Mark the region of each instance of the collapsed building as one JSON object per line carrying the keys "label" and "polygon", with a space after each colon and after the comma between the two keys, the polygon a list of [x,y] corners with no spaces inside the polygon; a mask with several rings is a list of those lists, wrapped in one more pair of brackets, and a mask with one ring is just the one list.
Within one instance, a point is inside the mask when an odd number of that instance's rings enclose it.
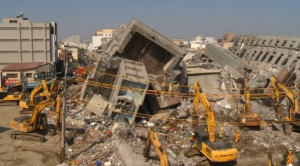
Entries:
{"label": "collapsed building", "polygon": [[278,79],[288,86],[294,86],[298,82],[300,71],[300,61],[298,61],[300,58],[299,54],[300,44],[300,38],[281,36],[271,36],[249,35],[240,35],[235,37],[233,46],[229,50],[236,56],[246,61],[247,63],[252,64],[258,63],[263,64],[269,64],[278,68],[280,73],[277,77]]}
{"label": "collapsed building", "polygon": [[[179,64],[185,56],[187,52],[157,32],[136,19],[134,17],[128,25],[122,25],[109,43],[107,43],[105,51],[103,49],[103,55],[99,61],[96,69],[97,71],[92,79],[94,81],[109,85],[115,88],[100,87],[93,91],[101,96],[100,103],[107,103],[101,107],[104,109],[115,110],[117,106],[116,103],[127,100],[129,103],[136,100],[132,98],[129,99],[127,93],[123,94],[114,89],[120,89],[120,85],[130,87],[143,89],[143,95],[138,96],[139,100],[131,111],[137,113],[138,110],[150,114],[155,113],[159,110],[174,105],[181,103],[179,96],[158,95],[146,94],[147,90],[151,90],[157,92],[168,91],[167,87],[171,84],[177,84],[181,74],[181,70]],[[178,89],[175,85],[173,91],[178,93]],[[129,121],[132,122],[135,116],[133,114]],[[99,97],[94,96],[91,100],[92,101]],[[104,111],[94,111],[100,114]],[[123,78],[128,81],[119,81]]]}
{"label": "collapsed building", "polygon": [[[233,45],[228,51],[215,44],[208,44],[203,52],[195,53],[188,53],[168,39],[146,25],[134,18],[128,25],[122,25],[110,41],[103,48],[95,73],[92,78],[93,81],[100,82],[102,86],[93,89],[93,93],[97,94],[91,99],[90,103],[101,103],[101,109],[93,111],[100,115],[106,110],[109,110],[112,118],[118,117],[133,122],[137,113],[140,112],[148,114],[154,114],[160,110],[180,105],[182,101],[179,95],[170,96],[160,92],[173,91],[171,92],[189,93],[193,91],[193,85],[197,82],[210,94],[222,94],[222,90],[228,90],[232,93],[240,93],[236,90],[241,87],[244,71],[249,77],[249,86],[261,88],[254,92],[260,93],[270,91],[264,89],[269,86],[269,78],[273,75],[280,81],[289,86],[295,85],[300,67],[297,58],[300,40],[296,38],[246,35],[235,36]],[[124,113],[125,112],[132,112],[132,115],[124,117],[117,113]],[[121,89],[125,84],[132,89]],[[131,94],[140,89],[146,89],[136,93],[141,95]],[[222,99],[223,95],[215,95],[217,98]],[[157,92],[149,95],[147,91]],[[172,84],[172,89],[170,90],[169,84]],[[87,107],[92,109],[92,105]]]}

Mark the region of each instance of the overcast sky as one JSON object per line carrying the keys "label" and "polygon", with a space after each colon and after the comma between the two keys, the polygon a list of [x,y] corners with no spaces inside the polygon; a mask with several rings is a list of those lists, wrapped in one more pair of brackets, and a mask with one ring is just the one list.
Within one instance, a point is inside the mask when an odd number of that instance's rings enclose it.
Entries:
{"label": "overcast sky", "polygon": [[57,22],[58,28],[58,38],[61,39],[73,35],[80,35],[83,40],[90,40],[94,34],[96,29],[109,28],[119,28],[121,24],[128,23],[134,17],[141,21],[168,38],[180,38],[189,39],[197,35],[221,38],[227,32],[233,32],[237,34],[283,35],[300,37],[300,23],[299,19],[300,13],[300,0],[290,0],[286,1],[282,0],[216,0],[0,0],[0,13],[2,17],[14,17],[21,12],[33,22],[48,22],[52,21]]}

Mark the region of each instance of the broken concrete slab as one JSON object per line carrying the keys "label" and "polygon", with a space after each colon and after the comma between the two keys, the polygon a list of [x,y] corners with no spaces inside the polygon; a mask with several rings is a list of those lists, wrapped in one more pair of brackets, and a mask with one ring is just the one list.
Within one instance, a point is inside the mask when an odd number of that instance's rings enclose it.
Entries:
{"label": "broken concrete slab", "polygon": [[244,62],[242,60],[235,56],[233,56],[231,52],[224,49],[216,45],[210,44],[209,44],[206,46],[205,55],[210,58],[215,62],[222,66],[229,65],[236,70],[232,73],[235,78],[243,77],[242,76],[242,75],[244,71],[243,69],[251,69],[252,67]]}
{"label": "broken concrete slab", "polygon": [[102,98],[103,97],[96,94],[94,94],[94,95],[87,105],[85,110],[88,111],[90,111],[96,114],[97,115],[101,116],[106,108],[108,107],[109,103],[109,102]]}

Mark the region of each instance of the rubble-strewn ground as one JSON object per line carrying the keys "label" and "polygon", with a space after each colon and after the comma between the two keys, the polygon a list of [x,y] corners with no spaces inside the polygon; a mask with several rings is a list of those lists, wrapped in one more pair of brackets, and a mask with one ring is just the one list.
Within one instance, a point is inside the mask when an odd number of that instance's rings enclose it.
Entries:
{"label": "rubble-strewn ground", "polygon": [[21,140],[15,141],[10,138],[10,133],[9,122],[15,117],[20,116],[19,111],[19,106],[6,106],[5,107],[1,107],[0,126],[0,165],[6,166],[10,165],[14,165],[27,166],[32,165],[46,166],[58,164],[59,162],[58,150],[59,146],[57,143],[59,140],[59,136],[51,137],[46,137],[47,141],[43,143],[28,141],[19,141]]}
{"label": "rubble-strewn ground", "polygon": [[[68,149],[68,156],[72,159],[76,158],[81,165],[89,165],[98,158],[102,163],[109,162],[113,165],[123,166],[128,165],[134,166],[135,165],[143,166],[154,165],[159,165],[158,160],[155,159],[156,154],[152,147],[149,155],[155,158],[146,163],[142,155],[149,126],[158,124],[147,121],[139,124],[121,126],[114,125],[105,117],[89,116],[77,113],[77,119],[69,117],[68,123],[69,127],[76,128],[77,134],[73,142],[71,140]],[[17,106],[10,106],[1,108],[0,126],[1,125],[0,141],[1,143],[0,153],[1,165],[54,165],[59,163],[59,158],[58,154],[59,148],[59,140],[58,136],[52,137],[46,137],[47,141],[43,143],[28,141],[12,141],[9,136],[10,131],[9,126],[9,121],[14,117],[19,116]],[[233,143],[234,147],[238,148],[239,152],[238,160],[236,165],[265,165],[267,161],[267,154],[272,153],[275,161],[279,164],[282,158],[282,155],[285,150],[299,140],[300,134],[295,132],[290,136],[285,136],[282,131],[273,131],[269,125],[265,130],[259,131],[254,130],[246,131],[241,131],[241,140],[237,145]],[[154,129],[159,132],[159,138],[164,147],[167,152],[170,162],[175,165],[194,165],[198,158],[190,159],[185,158],[181,150],[189,146],[190,127],[189,124],[175,124],[166,132],[168,125],[166,123]],[[233,124],[227,123],[223,124],[226,134],[226,140],[233,142],[233,134],[238,128]],[[218,106],[212,106],[217,113],[221,110],[226,114],[228,110]],[[67,135],[71,138],[76,132],[69,131]],[[86,131],[81,135],[81,129]],[[292,161],[296,164],[295,156]]]}
{"label": "rubble-strewn ground", "polygon": [[[105,112],[102,116],[98,116],[87,111],[80,105],[74,108],[69,105],[69,110],[67,114],[67,131],[68,145],[67,150],[69,162],[75,159],[79,162],[79,165],[90,165],[98,159],[103,163],[119,166],[151,166],[160,165],[153,147],[151,147],[150,156],[151,158],[149,162],[144,162],[143,151],[149,127],[153,126],[158,135],[161,142],[168,155],[170,163],[177,166],[197,165],[200,157],[186,158],[183,154],[183,150],[190,147],[189,138],[192,130],[190,122],[192,120],[186,115],[192,107],[192,102],[186,102],[185,106],[188,110],[185,110],[180,107],[177,109],[172,109],[158,112],[152,119],[143,120],[138,123],[132,124],[117,123],[111,120]],[[268,154],[273,154],[274,161],[279,165],[285,150],[296,145],[300,137],[299,133],[293,132],[291,136],[285,136],[282,130],[276,131],[269,125],[263,130],[252,130],[246,131],[240,130],[241,140],[238,144],[234,143],[234,132],[239,129],[233,119],[235,116],[237,103],[233,98],[226,98],[222,100],[212,100],[211,104],[216,116],[217,128],[217,133],[222,125],[225,131],[225,141],[231,142],[238,149],[239,153],[237,163],[219,164],[220,165],[235,165],[237,166],[266,165]],[[15,117],[20,115],[18,106],[9,106],[1,108],[0,127],[0,165],[54,165],[59,164],[59,153],[60,147],[59,136],[50,137],[46,136],[47,141],[43,143],[29,141],[11,140],[10,137],[9,121]],[[260,114],[266,120],[274,119],[273,109],[261,105],[254,101],[251,101],[251,110],[256,113]],[[55,117],[48,117],[50,123],[54,122]],[[78,87],[68,91],[71,95]],[[293,164],[297,163],[296,157],[293,157]],[[162,118],[170,117],[171,119],[164,121]],[[200,111],[200,116],[203,116],[203,111]],[[176,119],[180,117],[184,117],[181,119]]]}

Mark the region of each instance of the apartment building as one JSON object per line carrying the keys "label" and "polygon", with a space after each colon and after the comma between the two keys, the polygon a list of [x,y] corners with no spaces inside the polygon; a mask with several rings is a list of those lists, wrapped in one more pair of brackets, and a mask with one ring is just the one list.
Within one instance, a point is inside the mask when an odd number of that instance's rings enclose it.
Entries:
{"label": "apartment building", "polygon": [[54,22],[32,23],[28,18],[24,17],[21,12],[19,15],[15,17],[3,18],[3,22],[0,25],[0,72],[6,64],[11,63],[34,62],[55,62],[57,57],[57,53],[56,49],[57,45],[57,24]]}
{"label": "apartment building", "polygon": [[117,30],[113,29],[99,29],[97,30],[96,31],[96,36],[111,37],[112,37],[113,33],[117,32]]}

